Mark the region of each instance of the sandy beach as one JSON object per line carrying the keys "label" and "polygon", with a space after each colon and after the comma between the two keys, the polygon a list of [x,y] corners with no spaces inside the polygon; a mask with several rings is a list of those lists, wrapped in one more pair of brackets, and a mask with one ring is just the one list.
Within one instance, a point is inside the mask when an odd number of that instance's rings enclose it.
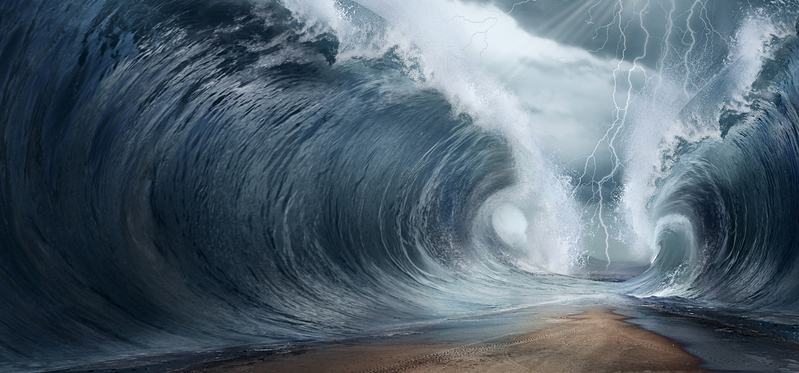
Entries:
{"label": "sandy beach", "polygon": [[527,333],[511,333],[465,344],[439,343],[429,340],[343,344],[315,346],[279,354],[272,353],[204,364],[185,371],[193,373],[240,372],[455,372],[704,372],[701,360],[685,351],[677,342],[625,321],[629,317],[620,315],[607,308],[592,308],[579,313],[548,318],[540,329]]}

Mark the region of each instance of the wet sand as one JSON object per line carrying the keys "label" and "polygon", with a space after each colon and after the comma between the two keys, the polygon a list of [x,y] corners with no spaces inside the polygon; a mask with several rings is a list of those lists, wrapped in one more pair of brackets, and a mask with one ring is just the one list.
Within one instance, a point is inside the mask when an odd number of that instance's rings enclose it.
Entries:
{"label": "wet sand", "polygon": [[613,313],[611,309],[595,308],[577,314],[551,317],[538,323],[541,327],[529,333],[511,333],[469,343],[437,342],[427,339],[324,345],[314,346],[282,353],[263,353],[226,361],[207,363],[185,371],[194,373],[249,372],[496,372],[707,372],[700,368],[702,361],[684,350],[677,342],[628,322],[629,317]]}

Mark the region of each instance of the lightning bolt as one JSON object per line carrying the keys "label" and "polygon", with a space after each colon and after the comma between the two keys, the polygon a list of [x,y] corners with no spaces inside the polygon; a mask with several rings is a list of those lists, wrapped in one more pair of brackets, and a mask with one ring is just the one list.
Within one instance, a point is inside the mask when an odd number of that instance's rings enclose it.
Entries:
{"label": "lightning bolt", "polygon": [[599,0],[588,9],[588,11],[589,19],[585,22],[590,25],[594,24],[593,20],[593,16],[592,12],[597,6],[601,4],[602,0]]}
{"label": "lightning bolt", "polygon": [[690,55],[694,48],[696,43],[696,37],[695,32],[691,26],[691,19],[694,17],[695,9],[699,1],[697,1],[690,7],[688,16],[686,18],[686,35],[692,40],[688,44],[688,49],[683,56],[683,64],[686,72],[684,81],[683,86],[683,90],[687,98],[691,96],[688,89],[689,84],[693,84],[689,81],[691,80],[690,75],[691,67],[689,61]]}
{"label": "lightning bolt", "polygon": [[464,51],[471,46],[476,36],[482,34],[483,38],[484,46],[479,53],[480,59],[480,64],[482,64],[482,58],[483,54],[488,48],[488,44],[487,39],[489,30],[494,27],[497,23],[498,19],[497,17],[487,17],[481,21],[477,21],[471,20],[461,15],[455,15],[450,21],[460,18],[466,22],[474,24],[484,24],[490,21],[493,21],[486,29],[481,31],[477,31],[471,35],[469,42],[463,49]]}
{"label": "lightning bolt", "polygon": [[[586,159],[582,175],[577,179],[573,194],[577,191],[584,179],[590,175],[590,181],[592,194],[585,206],[587,211],[594,210],[590,225],[598,224],[600,232],[604,234],[605,256],[608,262],[607,270],[611,264],[610,249],[611,226],[606,223],[605,215],[607,200],[602,192],[607,183],[611,182],[623,166],[617,150],[617,144],[623,129],[628,123],[631,106],[643,91],[653,94],[647,102],[652,105],[658,105],[658,98],[662,98],[662,90],[664,75],[675,71],[683,77],[682,89],[686,100],[690,99],[703,84],[701,72],[696,67],[705,62],[708,55],[713,53],[714,37],[719,37],[728,47],[729,43],[712,25],[705,0],[694,0],[683,14],[675,15],[677,5],[671,0],[668,10],[661,0],[656,0],[661,9],[667,14],[666,27],[660,46],[660,53],[654,75],[647,72],[640,62],[647,57],[651,35],[643,18],[651,11],[652,0],[633,1],[631,15],[625,20],[625,1],[617,0],[613,6],[613,18],[606,24],[595,29],[594,39],[598,39],[603,32],[605,37],[601,46],[591,52],[598,52],[606,48],[609,42],[611,29],[616,27],[620,36],[616,46],[616,54],[619,61],[612,73],[613,81],[613,120],[603,136]],[[628,34],[631,27],[644,35],[642,54],[635,56],[629,56]],[[612,168],[610,172],[597,180],[597,153],[603,145],[608,152]],[[589,7],[587,24],[594,24],[594,11],[604,0],[600,0]],[[636,88],[633,79],[634,74],[640,71],[643,76],[643,84]],[[669,42],[676,37],[682,45],[681,51]],[[680,28],[675,20],[685,18],[684,28]],[[632,59],[631,67],[624,69],[624,62]],[[673,58],[679,60],[678,64],[669,65]],[[648,90],[655,84],[654,90]],[[626,90],[622,87],[626,83]]]}
{"label": "lightning bolt", "polygon": [[[465,50],[472,45],[475,37],[482,34],[484,46],[479,53],[480,60],[480,64],[482,64],[483,53],[487,50],[489,46],[487,41],[488,33],[498,22],[498,17],[487,17],[481,21],[477,21],[471,20],[464,16],[460,15],[455,15],[450,21],[450,22],[456,19],[461,19],[469,23],[476,24],[484,24],[489,21],[493,21],[486,29],[474,32],[471,36],[468,44],[462,49]],[[503,15],[510,15],[517,6],[537,1],[538,0],[522,0],[524,1],[517,2],[513,4],[508,12],[502,12]],[[481,6],[485,9],[493,13],[500,14],[495,10],[486,8],[485,6]]]}
{"label": "lightning bolt", "polygon": [[538,0],[525,0],[520,2],[515,3],[512,5],[510,10],[506,13],[504,14],[509,15],[512,13],[516,6],[517,6],[529,3],[530,2],[534,2]]}
{"label": "lightning bolt", "polygon": [[[578,179],[577,185],[572,193],[576,193],[579,183],[588,175],[592,165],[591,180],[592,196],[585,206],[596,203],[594,210],[594,215],[604,236],[604,249],[607,262],[606,271],[612,262],[610,254],[610,227],[605,220],[606,201],[603,192],[606,183],[610,182],[620,172],[621,164],[616,144],[622,130],[628,122],[628,116],[631,105],[637,97],[641,90],[636,90],[633,80],[634,73],[640,70],[643,74],[646,82],[651,79],[644,68],[639,63],[642,59],[646,58],[649,45],[650,33],[644,23],[644,17],[650,10],[650,1],[648,0],[640,11],[636,11],[637,1],[633,6],[633,16],[625,22],[623,18],[625,7],[622,0],[618,0],[614,6],[614,15],[611,21],[607,24],[597,28],[594,38],[598,37],[600,30],[605,29],[605,39],[601,47],[593,52],[598,52],[606,47],[609,40],[610,30],[615,24],[621,37],[617,44],[617,53],[621,49],[618,63],[612,73],[614,87],[612,99],[614,106],[613,121],[585,161],[583,173]],[[628,58],[628,41],[627,34],[628,30],[637,18],[638,27],[645,35],[642,54],[634,57],[630,68],[623,72],[624,63]],[[597,180],[597,152],[604,142],[610,155],[611,172]],[[626,92],[623,92],[624,102],[619,102],[620,80],[627,85]],[[589,10],[589,17],[588,24],[594,23],[591,11],[599,5],[601,1],[594,4]]]}

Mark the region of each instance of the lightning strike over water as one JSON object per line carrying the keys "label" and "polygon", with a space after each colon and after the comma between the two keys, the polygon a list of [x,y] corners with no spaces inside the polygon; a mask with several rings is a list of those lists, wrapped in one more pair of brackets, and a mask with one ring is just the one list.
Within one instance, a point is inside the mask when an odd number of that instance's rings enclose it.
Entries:
{"label": "lightning strike over water", "polygon": [[582,322],[641,326],[637,336],[659,333],[691,369],[790,371],[799,359],[799,92],[799,2],[740,0],[459,0],[453,1],[273,0],[7,0],[0,7],[0,372],[179,371],[248,351],[269,354],[267,362],[299,360],[284,370],[304,367],[300,352],[369,345],[370,341],[422,340],[441,349],[407,357],[393,352],[377,366],[357,366],[364,371],[410,371],[499,350],[508,360],[525,346],[528,355],[556,337],[565,342],[579,331],[567,322],[533,335],[567,309],[583,313]]}

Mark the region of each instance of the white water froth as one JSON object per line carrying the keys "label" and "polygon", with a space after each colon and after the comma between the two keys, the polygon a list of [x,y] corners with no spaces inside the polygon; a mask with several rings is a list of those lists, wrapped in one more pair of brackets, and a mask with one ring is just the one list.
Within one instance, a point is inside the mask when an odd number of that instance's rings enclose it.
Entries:
{"label": "white water froth", "polygon": [[[652,215],[651,202],[675,163],[681,144],[695,144],[709,138],[720,139],[718,120],[723,107],[745,107],[745,93],[758,73],[769,38],[780,35],[770,20],[755,15],[744,21],[734,38],[713,40],[731,51],[721,70],[711,54],[698,53],[693,47],[679,56],[668,56],[669,45],[656,68],[611,58],[600,58],[588,51],[529,34],[520,27],[513,18],[491,5],[466,4],[456,1],[414,1],[394,2],[364,0],[359,3],[379,16],[368,20],[352,6],[336,0],[316,1],[286,0],[285,4],[308,25],[334,31],[341,43],[337,64],[356,58],[379,57],[391,49],[417,71],[410,75],[420,87],[436,89],[446,95],[457,112],[470,114],[481,127],[504,134],[513,147],[519,184],[491,199],[481,213],[492,215],[500,204],[516,206],[526,219],[525,240],[502,238],[513,247],[524,247],[522,258],[535,267],[558,273],[572,273],[579,270],[579,257],[598,251],[598,242],[608,240],[594,220],[570,194],[571,185],[555,166],[593,154],[603,162],[611,156],[598,146],[609,127],[622,125],[614,150],[620,155],[624,178],[623,195],[600,212],[618,247],[601,249],[613,261],[652,262],[659,251],[651,239],[657,235],[657,218]],[[723,74],[721,86],[693,88],[695,82],[713,82],[712,75]],[[702,96],[702,90],[712,90],[714,94]],[[624,113],[623,123],[613,116]],[[501,236],[509,234],[492,227]],[[637,8],[624,7],[630,13]],[[618,201],[618,208],[609,208]],[[632,13],[619,17],[634,17]]]}
{"label": "white water froth", "polygon": [[[571,273],[578,269],[581,252],[580,239],[583,234],[577,206],[569,196],[569,181],[557,172],[544,152],[557,151],[565,157],[579,157],[586,146],[592,146],[603,130],[602,121],[611,111],[613,94],[612,71],[620,65],[618,61],[602,60],[579,48],[562,46],[553,41],[531,35],[520,28],[514,19],[495,8],[451,1],[414,1],[409,2],[359,1],[361,5],[383,18],[365,22],[363,14],[350,5],[332,0],[310,3],[298,0],[288,0],[284,3],[306,24],[320,24],[337,35],[341,44],[337,63],[346,63],[349,59],[378,57],[390,50],[418,69],[412,76],[420,87],[436,89],[446,95],[457,113],[468,113],[483,128],[503,134],[512,145],[520,182],[510,191],[502,191],[491,203],[504,203],[519,207],[529,224],[525,231],[525,240],[508,238],[513,246],[521,248],[520,260],[536,268],[558,273]],[[482,213],[492,214],[494,210],[483,208]]]}

